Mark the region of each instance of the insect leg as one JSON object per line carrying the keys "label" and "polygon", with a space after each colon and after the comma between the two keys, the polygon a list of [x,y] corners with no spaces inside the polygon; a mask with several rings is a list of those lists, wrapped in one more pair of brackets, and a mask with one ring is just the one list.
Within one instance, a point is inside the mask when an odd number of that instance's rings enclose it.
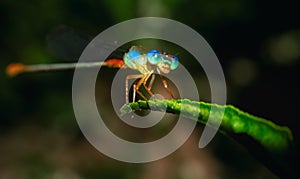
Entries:
{"label": "insect leg", "polygon": [[135,87],[136,93],[138,93],[143,99],[147,101],[148,100],[139,90],[140,87],[144,82],[147,77],[147,75],[143,75],[143,76],[138,82]]}
{"label": "insect leg", "polygon": [[[154,95],[151,90],[154,80],[154,76],[153,73],[148,73],[143,82],[143,85],[146,90],[150,96],[154,96]],[[152,76],[151,80],[148,86],[146,84],[148,80],[150,77],[151,76]]]}
{"label": "insect leg", "polygon": [[155,79],[155,74],[152,74],[152,77],[150,82],[149,83],[148,88],[150,91],[152,87]]}
{"label": "insect leg", "polygon": [[172,98],[172,99],[176,99],[175,98],[173,94],[168,86],[168,84],[166,80],[164,79],[163,78],[161,75],[159,75],[162,81],[164,88],[165,88]]}
{"label": "insect leg", "polygon": [[135,102],[136,94],[136,84],[134,84],[133,87],[133,100],[131,101]]}
{"label": "insect leg", "polygon": [[[128,80],[133,79],[139,78],[143,78],[145,76],[142,74],[134,74],[126,76],[125,87],[126,103],[127,105],[129,102],[129,93],[128,84]],[[134,85],[134,93],[133,95],[135,99],[136,88],[136,85]]]}

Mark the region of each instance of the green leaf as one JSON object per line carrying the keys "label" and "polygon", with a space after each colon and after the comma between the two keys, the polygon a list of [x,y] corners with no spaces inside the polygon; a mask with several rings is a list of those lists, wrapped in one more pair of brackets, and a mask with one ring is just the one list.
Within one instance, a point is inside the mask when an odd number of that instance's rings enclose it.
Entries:
{"label": "green leaf", "polygon": [[[157,99],[153,100],[147,100],[149,101],[140,100],[137,102],[130,103],[126,105],[121,108],[121,116],[134,110],[146,110],[165,111],[165,108],[168,113],[179,114],[187,118],[198,121],[198,122],[206,125],[208,121],[209,116],[212,117],[211,126],[214,126],[214,122],[221,118],[222,122],[219,129],[229,135],[234,134],[245,134],[247,135],[259,143],[268,151],[273,154],[280,154],[284,153],[289,150],[293,142],[293,137],[292,133],[288,127],[276,125],[276,124],[270,121],[263,118],[257,117],[242,111],[231,105],[227,105],[223,106],[221,105],[202,102],[191,101],[187,99],[173,100],[160,100]],[[221,111],[225,109],[223,116]],[[212,106],[214,110],[211,110]]]}

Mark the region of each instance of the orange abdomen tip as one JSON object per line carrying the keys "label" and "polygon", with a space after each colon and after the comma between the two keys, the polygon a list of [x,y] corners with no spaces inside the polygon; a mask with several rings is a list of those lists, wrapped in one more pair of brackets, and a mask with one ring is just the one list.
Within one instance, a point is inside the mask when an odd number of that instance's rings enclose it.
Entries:
{"label": "orange abdomen tip", "polygon": [[119,59],[109,59],[104,62],[106,63],[108,67],[113,68],[122,68],[124,65],[124,61]]}
{"label": "orange abdomen tip", "polygon": [[13,64],[9,64],[6,68],[6,71],[7,75],[11,76],[12,77],[17,75],[23,72],[25,68],[24,64],[20,63],[11,63]]}

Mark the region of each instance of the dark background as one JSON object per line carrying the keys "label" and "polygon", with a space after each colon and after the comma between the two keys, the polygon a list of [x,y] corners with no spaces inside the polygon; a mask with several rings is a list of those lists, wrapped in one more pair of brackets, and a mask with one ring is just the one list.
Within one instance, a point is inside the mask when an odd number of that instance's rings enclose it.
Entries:
{"label": "dark background", "polygon": [[[113,160],[101,154],[88,143],[79,130],[73,113],[71,93],[72,81],[72,71],[48,73],[26,74],[10,79],[5,73],[5,68],[9,63],[18,61],[26,64],[41,63],[52,63],[60,61],[49,49],[46,38],[50,31],[61,25],[67,25],[88,34],[94,36],[114,24],[136,17],[153,16],[170,18],[181,22],[193,28],[205,38],[218,56],[226,77],[229,103],[245,111],[271,120],[278,124],[287,126],[292,130],[297,145],[299,138],[299,115],[300,36],[300,18],[297,5],[291,1],[283,1],[279,2],[269,1],[231,0],[227,1],[217,0],[212,1],[178,0],[154,1],[150,2],[134,0],[120,1],[69,0],[65,1],[57,0],[47,1],[33,0],[29,2],[20,0],[14,1],[2,0],[0,4],[0,78],[1,82],[0,95],[1,100],[0,113],[0,178],[118,178],[224,178],[277,178],[268,169],[251,157],[246,150],[230,139],[219,134],[207,148],[199,150],[197,146],[202,127],[199,125],[190,139],[185,145],[173,154],[161,160],[146,164],[129,164]],[[209,101],[209,97],[205,96],[207,89],[203,89],[200,93],[202,99]],[[194,69],[190,66],[190,70],[196,73],[199,69]],[[201,74],[198,83],[201,87]],[[299,156],[294,155],[296,162]]]}

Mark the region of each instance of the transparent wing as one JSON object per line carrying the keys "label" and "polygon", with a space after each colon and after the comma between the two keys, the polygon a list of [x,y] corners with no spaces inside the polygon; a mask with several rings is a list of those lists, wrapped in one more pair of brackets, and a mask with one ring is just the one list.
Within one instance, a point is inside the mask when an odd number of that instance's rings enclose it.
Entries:
{"label": "transparent wing", "polygon": [[89,68],[98,66],[103,65],[112,68],[124,68],[123,55],[127,51],[125,47],[117,48],[116,44],[110,44],[103,42],[99,42],[99,51],[104,53],[113,51],[110,56],[106,59],[102,59],[92,60],[89,62],[80,63],[76,63],[80,56],[83,51],[92,39],[92,36],[82,33],[70,27],[65,26],[61,26],[51,31],[47,37],[47,40],[50,51],[58,58],[62,60],[75,61],[72,63],[67,63],[45,64],[27,65],[20,63],[12,63],[8,65],[6,69],[6,73],[10,76],[15,76],[21,73],[28,72],[48,71],[61,70],[71,69],[78,68]]}
{"label": "transparent wing", "polygon": [[[83,33],[78,30],[74,29],[74,28],[62,25],[54,29],[49,33],[47,37],[47,41],[49,49],[54,56],[60,59],[66,60],[69,61],[77,61],[85,48],[93,38],[93,36]],[[129,48],[122,47],[112,52],[108,59],[116,58],[118,59],[122,59],[124,54],[128,49]],[[101,47],[99,50],[104,51],[102,52],[108,51],[112,51],[112,49],[116,49],[117,47],[116,45],[103,42],[102,44],[101,42]],[[106,59],[100,59],[99,60],[103,61]]]}

